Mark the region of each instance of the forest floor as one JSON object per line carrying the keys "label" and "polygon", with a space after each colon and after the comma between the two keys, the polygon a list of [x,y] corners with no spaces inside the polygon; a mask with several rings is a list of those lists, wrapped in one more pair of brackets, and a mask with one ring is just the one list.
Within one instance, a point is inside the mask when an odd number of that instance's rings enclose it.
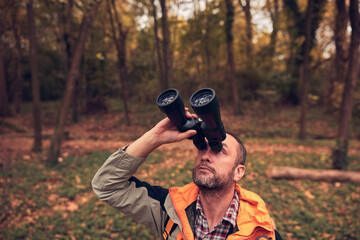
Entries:
{"label": "forest floor", "polygon": [[[222,119],[226,128],[240,136],[250,153],[257,151],[271,153],[278,151],[285,152],[324,152],[329,153],[335,145],[327,144],[321,144],[321,142],[334,142],[337,130],[333,123],[334,119],[330,119],[320,115],[315,119],[311,119],[308,123],[308,140],[302,141],[296,139],[298,129],[295,109],[286,107],[273,113],[273,109],[259,114],[256,109],[249,109],[245,115],[239,116],[233,116],[228,109],[223,110]],[[134,124],[127,126],[124,122],[124,115],[115,112],[100,113],[83,117],[76,123],[68,122],[65,128],[66,135],[62,145],[61,157],[74,156],[83,156],[97,150],[105,150],[112,151],[132,141],[144,133],[159,120],[164,116],[160,113],[156,116],[150,111],[158,109],[149,108],[145,114],[147,116],[140,116],[136,114],[131,114]],[[0,119],[0,164],[6,165],[6,162],[20,155],[31,155],[33,143],[33,128],[32,113],[27,112]],[[49,146],[54,124],[53,115],[45,116],[43,120],[43,147],[46,151]],[[358,132],[353,132],[351,143],[349,150],[350,155],[360,154],[360,126]],[[179,144],[186,148],[193,148],[192,144]]]}
{"label": "forest floor", "polygon": [[[164,116],[155,106],[132,106],[132,126],[127,126],[122,112],[114,111],[81,116],[78,124],[68,121],[58,166],[48,168],[45,163],[46,154],[54,124],[54,113],[45,108],[43,122],[43,153],[35,153],[31,151],[33,143],[32,132],[32,115],[30,111],[0,120],[0,195],[4,196],[0,202],[0,238],[8,239],[17,238],[83,239],[100,238],[110,239],[116,237],[123,239],[156,239],[154,233],[137,225],[120,214],[116,214],[104,204],[98,201],[91,190],[90,182],[93,175],[109,154],[140,136]],[[233,116],[230,110],[222,110],[223,121],[226,128],[238,135],[243,140],[248,153],[247,174],[242,185],[256,192],[268,202],[279,229],[285,239],[308,239],[316,235],[315,239],[356,239],[359,235],[356,230],[360,225],[357,217],[360,213],[360,187],[350,183],[328,183],[303,181],[269,180],[264,174],[268,166],[285,165],[306,168],[331,168],[331,151],[335,145],[336,127],[336,118],[322,113],[317,109],[310,110],[308,117],[308,139],[304,141],[297,140],[297,127],[298,108],[286,106],[279,108],[254,105],[247,108],[242,116]],[[181,142],[163,146],[152,154],[146,164],[138,171],[137,175],[150,183],[168,186],[186,184],[191,176],[191,165],[195,152],[195,147],[186,140]],[[360,143],[358,129],[354,128],[349,148],[350,170],[360,171]],[[321,220],[318,224],[310,224],[315,220]],[[335,204],[339,200],[344,201],[339,205]]]}

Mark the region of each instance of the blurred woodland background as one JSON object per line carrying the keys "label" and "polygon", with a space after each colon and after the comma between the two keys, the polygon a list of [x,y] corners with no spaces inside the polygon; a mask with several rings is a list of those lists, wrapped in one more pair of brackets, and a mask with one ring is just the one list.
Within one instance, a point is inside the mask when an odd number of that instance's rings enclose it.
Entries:
{"label": "blurred woodland background", "polygon": [[[360,171],[360,126],[359,50],[360,34],[359,1],[355,0],[158,0],[3,0],[0,4],[0,145],[1,195],[0,238],[9,239],[89,239],[93,238],[156,239],[154,233],[140,227],[95,200],[89,185],[92,176],[110,152],[136,138],[164,116],[155,105],[155,99],[161,91],[170,87],[178,89],[186,105],[191,94],[201,87],[211,87],[216,91],[226,128],[231,129],[243,139],[257,161],[248,167],[252,173],[246,177],[250,187],[264,195],[274,213],[283,237],[289,239],[360,239],[356,229],[360,224],[358,219],[360,191],[358,185],[351,183],[323,183],[280,181],[279,185],[263,176],[268,164]],[[160,180],[151,165],[146,165],[139,174],[154,184],[183,184],[192,177],[188,172],[191,166],[180,160],[185,158],[191,162],[194,150],[182,145],[170,149],[173,161],[180,164],[160,167],[165,173]],[[158,164],[170,156],[160,150],[148,162]],[[306,201],[298,204],[299,209],[291,202],[300,199]],[[318,207],[310,203],[319,200]],[[35,195],[40,190],[45,194]]]}

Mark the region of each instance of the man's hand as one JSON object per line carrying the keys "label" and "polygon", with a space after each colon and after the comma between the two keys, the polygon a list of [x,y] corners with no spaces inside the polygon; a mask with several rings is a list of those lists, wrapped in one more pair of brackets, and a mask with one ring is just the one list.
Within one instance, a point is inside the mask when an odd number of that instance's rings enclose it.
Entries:
{"label": "man's hand", "polygon": [[[129,146],[126,150],[126,152],[134,156],[145,157],[151,152],[160,146],[164,144],[181,141],[181,140],[186,139],[196,134],[196,130],[190,130],[186,132],[182,132],[178,131],[175,125],[171,122],[169,118],[166,118],[162,120],[151,129]],[[185,113],[188,118],[197,118],[196,114],[190,114],[187,107],[185,109]]]}
{"label": "man's hand", "polygon": [[[169,118],[166,118],[161,121],[153,128],[149,131],[156,139],[159,146],[169,143],[181,141],[181,140],[186,139],[196,134],[196,130],[190,130],[186,132],[180,132],[176,127],[170,120]],[[185,113],[188,118],[196,118],[198,117],[194,114],[190,114],[187,107],[186,109],[185,107]]]}

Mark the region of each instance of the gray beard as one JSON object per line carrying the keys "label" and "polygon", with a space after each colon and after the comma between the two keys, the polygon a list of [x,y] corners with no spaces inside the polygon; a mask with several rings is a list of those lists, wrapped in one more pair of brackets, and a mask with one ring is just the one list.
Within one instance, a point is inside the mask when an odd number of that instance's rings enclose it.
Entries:
{"label": "gray beard", "polygon": [[[211,167],[205,163],[200,163],[200,164],[194,167],[192,173],[193,182],[199,187],[200,191],[205,192],[221,192],[226,191],[234,184],[233,179],[234,175],[234,171],[233,169],[227,174],[223,175],[219,175],[214,168]],[[202,166],[206,167],[212,172],[212,176],[206,176],[202,174],[197,172],[197,169]]]}

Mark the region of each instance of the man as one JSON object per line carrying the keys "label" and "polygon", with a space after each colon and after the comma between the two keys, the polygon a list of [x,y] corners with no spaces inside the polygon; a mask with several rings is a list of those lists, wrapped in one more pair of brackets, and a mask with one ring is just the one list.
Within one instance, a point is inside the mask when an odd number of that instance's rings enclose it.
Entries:
{"label": "man", "polygon": [[[156,186],[152,186],[133,177],[138,168],[152,151],[164,144],[181,141],[196,134],[195,129],[180,133],[169,119],[165,118],[133,143],[113,153],[95,175],[92,181],[93,190],[101,200],[131,217],[136,221],[145,225],[157,231],[162,239],[268,239],[282,239],[275,230],[264,202],[259,196],[240,187],[236,182],[242,178],[245,172],[245,165],[246,151],[240,140],[229,133],[223,143],[223,149],[218,153],[213,152],[209,146],[204,150],[198,150],[193,171],[193,182],[185,186],[166,189]],[[188,118],[197,116],[189,113],[187,108],[186,113]]]}

